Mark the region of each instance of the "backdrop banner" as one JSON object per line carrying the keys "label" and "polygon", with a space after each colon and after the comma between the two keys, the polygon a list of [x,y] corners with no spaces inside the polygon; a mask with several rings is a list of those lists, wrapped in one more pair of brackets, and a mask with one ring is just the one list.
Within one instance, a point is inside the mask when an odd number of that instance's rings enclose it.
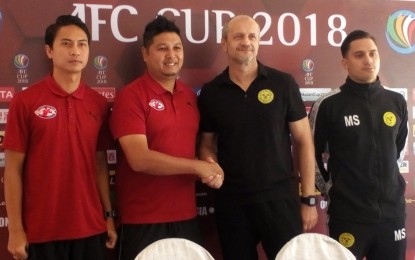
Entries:
{"label": "backdrop banner", "polygon": [[[0,144],[4,136],[9,104],[13,96],[46,76],[52,68],[44,50],[44,31],[60,14],[72,14],[80,17],[89,27],[92,38],[89,62],[83,73],[83,80],[111,102],[122,87],[143,73],[145,68],[141,53],[141,38],[145,25],[159,13],[174,20],[181,29],[185,52],[185,61],[179,77],[197,91],[208,81],[225,69],[227,62],[220,45],[222,27],[233,15],[244,14],[252,16],[261,26],[261,39],[258,60],[267,65],[291,73],[299,85],[307,110],[317,98],[344,83],[347,73],[341,66],[340,44],[347,34],[356,29],[365,30],[376,36],[381,59],[380,78],[383,84],[404,96],[408,103],[409,119],[409,133],[403,161],[399,166],[406,183],[407,224],[405,233],[394,235],[408,240],[407,259],[415,259],[415,172],[411,167],[415,160],[415,0],[296,0],[286,1],[254,0],[214,0],[204,1],[184,0],[180,1],[166,0],[141,1],[135,0],[106,0],[54,1],[0,0]],[[213,192],[204,185],[197,185],[198,211],[206,241],[206,247],[216,259],[221,260],[214,220]],[[13,260],[7,251],[8,225],[3,192],[4,186],[4,152],[0,147],[0,259]],[[322,200],[318,206],[320,216],[318,226],[312,231],[326,234],[325,217],[326,202]],[[109,150],[108,157],[112,169],[111,176],[115,174],[116,153]],[[114,251],[108,251],[108,259],[116,259]],[[266,259],[262,252],[261,259]],[[45,218],[52,217],[45,214]]]}

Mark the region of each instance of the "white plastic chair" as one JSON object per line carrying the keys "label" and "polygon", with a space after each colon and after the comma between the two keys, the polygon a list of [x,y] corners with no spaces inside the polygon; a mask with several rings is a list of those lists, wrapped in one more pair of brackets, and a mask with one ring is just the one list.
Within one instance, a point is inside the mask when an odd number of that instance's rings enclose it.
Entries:
{"label": "white plastic chair", "polygon": [[275,260],[305,260],[303,259],[312,260],[356,260],[355,256],[348,249],[343,246],[337,241],[328,236],[322,234],[316,233],[303,233],[293,238],[284,245],[278,253]]}
{"label": "white plastic chair", "polygon": [[189,240],[181,238],[167,238],[156,241],[149,245],[144,249],[136,256],[135,260],[214,260],[210,253],[203,247]]}

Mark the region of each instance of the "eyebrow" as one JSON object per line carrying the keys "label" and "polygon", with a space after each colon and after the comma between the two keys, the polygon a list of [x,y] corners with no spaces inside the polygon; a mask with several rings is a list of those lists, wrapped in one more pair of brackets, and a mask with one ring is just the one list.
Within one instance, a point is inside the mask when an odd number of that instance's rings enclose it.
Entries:
{"label": "eyebrow", "polygon": [[352,53],[352,54],[356,54],[369,53],[378,52],[378,50],[377,49],[373,49],[368,51],[363,50],[359,50]]}
{"label": "eyebrow", "polygon": [[86,39],[74,40],[67,38],[64,38],[60,39],[60,41],[64,41],[77,42],[88,42],[88,40]]}

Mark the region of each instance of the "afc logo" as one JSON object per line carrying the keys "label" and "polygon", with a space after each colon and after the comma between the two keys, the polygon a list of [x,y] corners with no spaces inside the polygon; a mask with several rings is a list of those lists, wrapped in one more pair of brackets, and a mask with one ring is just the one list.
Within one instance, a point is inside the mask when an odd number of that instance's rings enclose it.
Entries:
{"label": "afc logo", "polygon": [[356,126],[360,125],[360,123],[359,116],[357,115],[350,115],[348,116],[344,116],[344,119],[346,127]]}

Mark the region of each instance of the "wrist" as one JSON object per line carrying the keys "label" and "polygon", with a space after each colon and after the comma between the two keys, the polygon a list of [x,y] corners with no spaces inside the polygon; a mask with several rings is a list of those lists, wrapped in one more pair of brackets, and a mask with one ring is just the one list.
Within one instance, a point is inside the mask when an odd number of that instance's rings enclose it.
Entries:
{"label": "wrist", "polygon": [[307,196],[302,196],[300,197],[300,201],[301,203],[311,207],[313,207],[317,205],[317,197],[314,195],[311,195]]}
{"label": "wrist", "polygon": [[113,219],[117,217],[118,215],[116,211],[114,210],[110,210],[108,211],[104,211],[104,219],[113,218]]}

